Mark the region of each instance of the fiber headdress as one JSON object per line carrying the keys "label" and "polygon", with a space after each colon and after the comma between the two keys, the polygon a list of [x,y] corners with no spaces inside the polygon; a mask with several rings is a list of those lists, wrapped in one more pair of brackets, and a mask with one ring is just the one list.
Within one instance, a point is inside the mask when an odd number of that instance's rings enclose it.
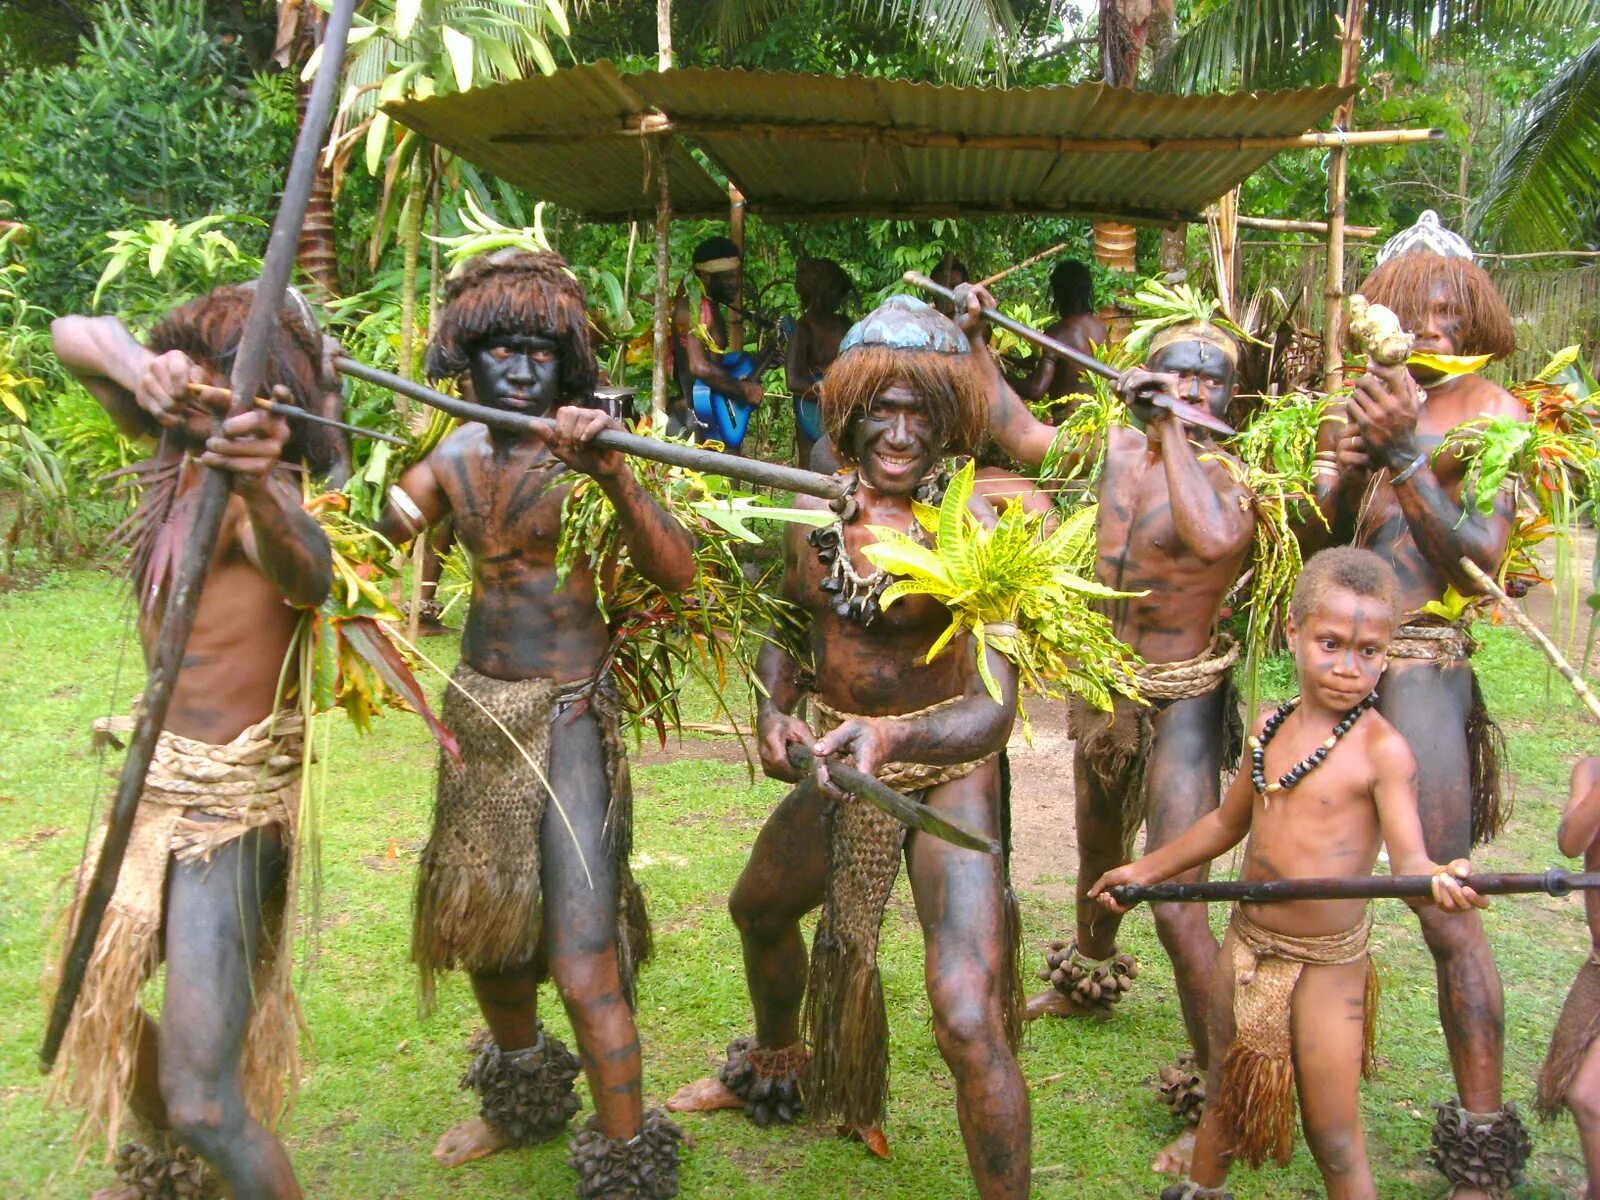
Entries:
{"label": "fiber headdress", "polygon": [[741,265],[742,259],[738,246],[730,239],[725,237],[714,237],[704,241],[696,248],[693,258],[693,269],[700,274],[716,274],[736,269]]}
{"label": "fiber headdress", "polygon": [[1459,235],[1443,227],[1436,212],[1425,209],[1413,226],[1398,233],[1384,244],[1377,258],[1378,267],[1391,259],[1413,252],[1423,252],[1447,258],[1461,258],[1471,261],[1474,256],[1470,245]]}

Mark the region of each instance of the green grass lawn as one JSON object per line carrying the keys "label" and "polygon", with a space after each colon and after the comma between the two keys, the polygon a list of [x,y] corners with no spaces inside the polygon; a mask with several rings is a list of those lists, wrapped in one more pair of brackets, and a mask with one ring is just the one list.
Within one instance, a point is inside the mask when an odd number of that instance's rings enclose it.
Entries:
{"label": "green grass lawn", "polygon": [[[413,864],[427,828],[435,756],[420,722],[391,715],[363,740],[337,719],[328,766],[319,951],[304,973],[302,996],[312,1036],[297,1107],[285,1125],[288,1145],[308,1194],[319,1197],[558,1197],[572,1194],[561,1142],[442,1172],[428,1155],[439,1132],[476,1111],[458,1084],[477,1017],[463,979],[445,981],[436,1014],[422,1021],[406,959]],[[0,981],[0,1175],[9,1197],[81,1197],[108,1179],[96,1146],[80,1164],[71,1114],[49,1106],[36,1065],[45,999],[40,976],[59,881],[78,860],[107,784],[86,737],[92,718],[124,709],[143,679],[120,588],[104,574],[60,572],[33,589],[0,595]],[[677,762],[636,768],[638,874],[648,893],[657,932],[657,959],[643,975],[639,1013],[650,1101],[714,1068],[727,1041],[749,1029],[737,941],[724,904],[750,843],[781,788],[687,742]],[[882,960],[893,1035],[889,1163],[816,1127],[760,1131],[735,1114],[692,1115],[682,1179],[684,1197],[942,1197],[970,1195],[950,1081],[932,1041],[916,925],[903,879],[886,923]],[[1022,1062],[1032,1090],[1037,1197],[1153,1197],[1160,1185],[1147,1162],[1176,1131],[1154,1100],[1149,1080],[1183,1041],[1171,977],[1144,912],[1128,920],[1126,943],[1146,964],[1138,986],[1110,1024],[1051,1022],[1031,1029]],[[1433,1102],[1452,1092],[1434,1001],[1433,973],[1415,923],[1399,904],[1380,905],[1376,940],[1383,983],[1378,1079],[1366,1090],[1366,1114],[1381,1196],[1439,1197],[1443,1183],[1424,1161]],[[1475,860],[1484,868],[1540,869],[1556,861],[1553,834],[1572,757],[1595,745],[1560,680],[1513,633],[1491,628],[1479,663],[1490,702],[1512,737],[1519,799],[1509,834]],[[1587,950],[1580,903],[1531,898],[1499,901],[1487,916],[1507,986],[1507,1094],[1525,1107],[1565,990]],[[1523,1197],[1569,1197],[1581,1190],[1581,1166],[1570,1122],[1540,1130]],[[1241,1199],[1318,1196],[1318,1175],[1303,1147],[1288,1168],[1236,1173],[1231,1182]],[[1022,897],[1031,966],[1037,943],[1069,926],[1069,905],[1038,894]],[[552,994],[545,1015],[561,1038],[571,1034]],[[454,647],[432,642],[448,664]]]}

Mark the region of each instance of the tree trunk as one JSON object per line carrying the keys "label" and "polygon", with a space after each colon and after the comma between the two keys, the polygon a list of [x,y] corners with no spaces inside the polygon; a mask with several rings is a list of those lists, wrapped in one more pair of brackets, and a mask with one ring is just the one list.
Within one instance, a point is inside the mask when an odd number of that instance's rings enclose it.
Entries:
{"label": "tree trunk", "polygon": [[[338,275],[334,219],[333,174],[324,157],[319,156],[297,253],[297,266],[311,281],[323,300],[339,296],[341,291]],[[326,14],[312,3],[302,6],[299,27],[287,68],[299,72],[315,48],[321,44]],[[297,100],[298,124],[303,127],[311,84],[303,81],[299,84]]]}
{"label": "tree trunk", "polygon": [[[1109,86],[1136,88],[1139,60],[1153,32],[1172,19],[1173,0],[1099,0],[1099,35],[1103,82]],[[1115,222],[1096,222],[1094,226],[1094,247],[1097,261],[1107,269],[1132,272],[1136,269],[1136,230],[1132,225]]]}

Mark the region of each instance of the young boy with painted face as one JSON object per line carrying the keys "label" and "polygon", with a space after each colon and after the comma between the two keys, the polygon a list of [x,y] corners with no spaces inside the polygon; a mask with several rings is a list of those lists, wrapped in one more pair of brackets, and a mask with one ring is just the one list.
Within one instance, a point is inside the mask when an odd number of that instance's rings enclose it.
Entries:
{"label": "young boy with painted face", "polygon": [[[1397,874],[1434,875],[1433,904],[1455,914],[1486,903],[1461,882],[1471,869],[1463,858],[1441,867],[1426,855],[1416,800],[1417,765],[1404,738],[1373,707],[1395,621],[1396,580],[1391,568],[1370,551],[1340,548],[1321,552],[1306,564],[1292,596],[1288,635],[1296,663],[1301,695],[1254,722],[1248,768],[1238,772],[1220,806],[1168,845],[1099,878],[1089,894],[1112,913],[1124,911],[1110,895],[1115,885],[1156,883],[1213,860],[1248,836],[1241,879],[1262,880],[1370,874],[1383,845]],[[1360,1078],[1371,1066],[1377,986],[1367,948],[1371,919],[1363,900],[1309,900],[1237,906],[1225,938],[1212,994],[1210,1100],[1200,1126],[1189,1178],[1162,1191],[1162,1200],[1225,1200],[1224,1182],[1233,1159],[1289,1161],[1297,1093],[1307,1139],[1331,1200],[1376,1198],[1358,1106]]]}
{"label": "young boy with painted face", "polygon": [[405,540],[448,515],[473,560],[473,589],[457,668],[442,713],[461,745],[464,766],[441,761],[434,829],[421,858],[412,951],[429,1001],[436,971],[467,970],[490,1034],[466,1076],[482,1098],[481,1115],[446,1132],[433,1154],[446,1167],[558,1135],[579,1105],[571,1089],[581,1061],[542,1029],[536,1010],[538,985],[553,976],[573,1025],[597,1113],[572,1142],[581,1198],[624,1194],[652,1200],[677,1194],[677,1129],[657,1111],[643,1112],[639,1042],[632,1012],[634,970],[649,952],[642,896],[630,874],[631,802],[615,690],[602,674],[611,636],[596,603],[597,578],[581,563],[560,583],[554,559],[569,469],[591,475],[613,504],[632,563],[663,590],[683,590],[694,580],[691,537],[643,491],[619,452],[595,449],[594,435],[619,423],[593,404],[596,377],[583,292],[557,254],[504,251],[471,260],[451,283],[427,360],[432,378],[470,376],[477,403],[515,413],[555,418],[553,434],[523,437],[474,423],[460,427],[400,480],[380,527],[386,537]]}
{"label": "young boy with painted face", "polygon": [[[1579,1135],[1588,1176],[1584,1200],[1600,1200],[1600,892],[1586,890],[1583,894],[1591,945],[1590,953],[1571,986],[1553,1034],[1538,1084],[1536,1107],[1541,1119],[1554,1120],[1563,1109],[1572,1113]],[[1560,852],[1570,857],[1583,856],[1585,871],[1600,871],[1600,758],[1590,757],[1578,761],[1571,774],[1569,801],[1556,835]]]}

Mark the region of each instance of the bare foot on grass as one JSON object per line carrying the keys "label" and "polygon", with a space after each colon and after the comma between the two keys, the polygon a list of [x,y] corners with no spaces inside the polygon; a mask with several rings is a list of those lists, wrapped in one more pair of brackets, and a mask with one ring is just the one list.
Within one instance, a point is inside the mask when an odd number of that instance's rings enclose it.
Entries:
{"label": "bare foot on grass", "polygon": [[1060,991],[1052,987],[1027,998],[1023,1017],[1027,1022],[1048,1016],[1052,1017],[1100,1020],[1108,1020],[1113,1015],[1107,1010],[1081,1008]]}
{"label": "bare foot on grass", "polygon": [[1185,1178],[1190,1170],[1196,1142],[1196,1131],[1187,1129],[1156,1155],[1151,1164],[1151,1171]]}
{"label": "bare foot on grass", "polygon": [[432,1152],[433,1157],[442,1167],[454,1167],[488,1156],[510,1145],[510,1138],[480,1117],[475,1117],[452,1128],[442,1136]]}
{"label": "bare foot on grass", "polygon": [[723,1083],[719,1077],[712,1076],[684,1085],[666,1102],[666,1110],[674,1112],[703,1112],[727,1109],[743,1109],[744,1101]]}

